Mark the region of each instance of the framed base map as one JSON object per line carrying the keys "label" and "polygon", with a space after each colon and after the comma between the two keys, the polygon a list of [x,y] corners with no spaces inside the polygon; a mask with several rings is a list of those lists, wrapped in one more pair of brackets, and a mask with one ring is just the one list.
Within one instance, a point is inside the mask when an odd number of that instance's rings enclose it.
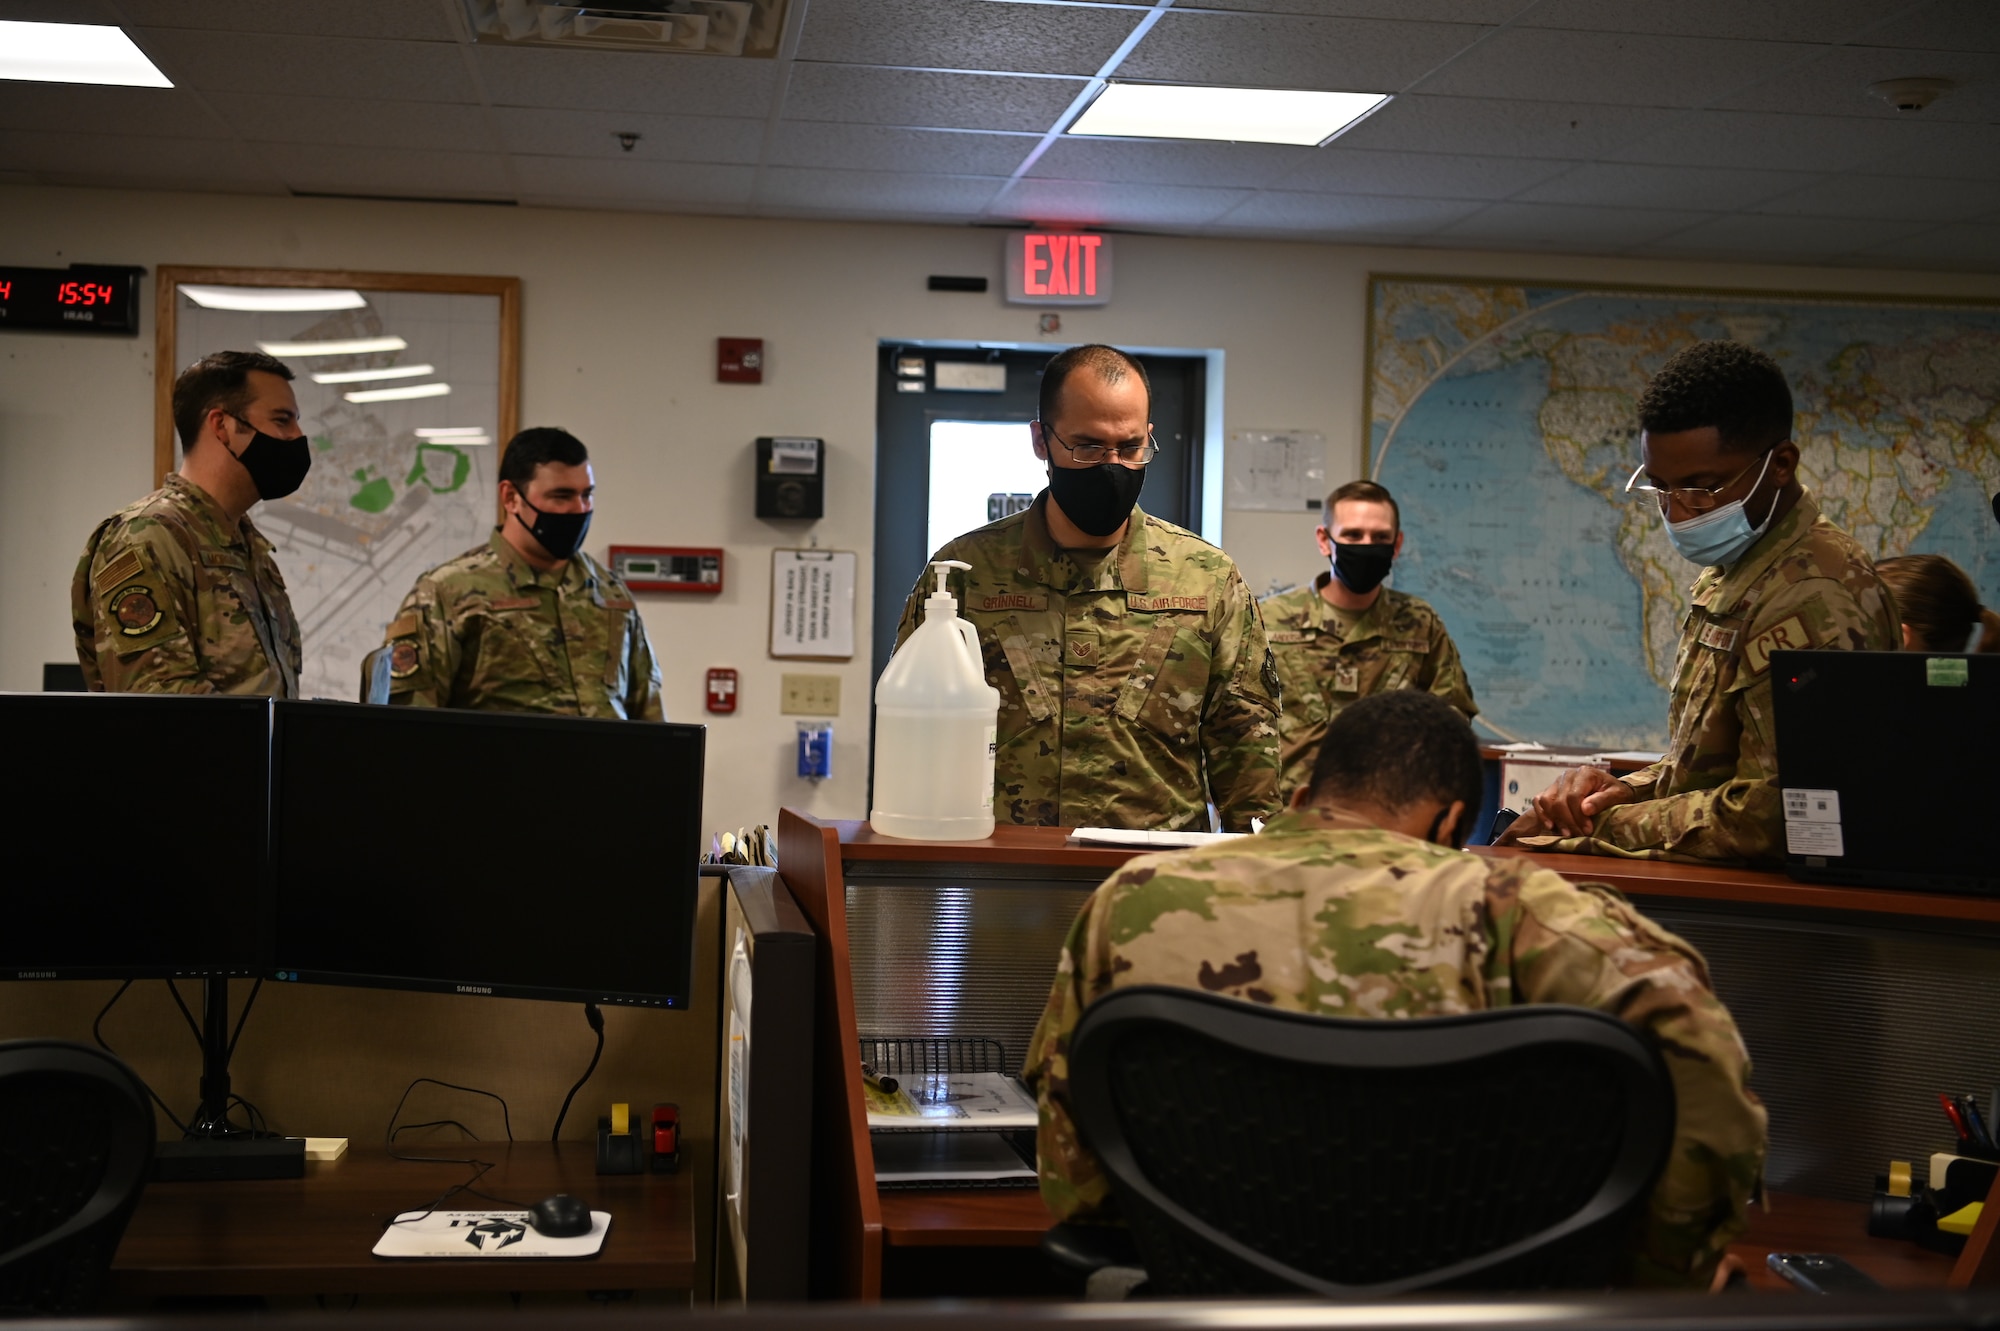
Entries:
{"label": "framed base map", "polygon": [[1486,729],[1507,739],[1662,749],[1673,656],[1695,569],[1667,544],[1657,506],[1621,493],[1639,458],[1635,405],[1651,374],[1678,348],[1698,339],[1725,338],[1753,345],[1777,359],[1793,389],[1803,479],[1829,516],[1878,558],[1909,553],[1943,553],[1969,572],[1987,605],[2000,605],[2000,533],[1988,505],[2000,485],[2000,304],[1547,284],[1376,274],[1370,283],[1366,472],[1398,498],[1408,534],[1394,584],[1436,607],[1462,654]]}

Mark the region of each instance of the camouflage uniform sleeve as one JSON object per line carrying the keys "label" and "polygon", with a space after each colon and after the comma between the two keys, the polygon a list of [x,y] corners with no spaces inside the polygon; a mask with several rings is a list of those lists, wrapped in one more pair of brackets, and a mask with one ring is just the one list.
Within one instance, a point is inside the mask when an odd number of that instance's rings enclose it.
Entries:
{"label": "camouflage uniform sleeve", "polygon": [[1758,606],[1742,636],[1734,678],[1705,705],[1732,709],[1739,737],[1733,773],[1716,786],[1646,799],[1658,772],[1648,768],[1623,779],[1642,795],[1640,800],[1611,808],[1599,815],[1592,837],[1573,839],[1578,848],[1606,852],[1661,852],[1684,859],[1770,865],[1784,859],[1783,811],[1778,776],[1774,710],[1767,644],[1776,633],[1795,643],[1802,635],[1814,649],[1891,646],[1881,627],[1888,610],[1871,615],[1846,585],[1835,579],[1817,578],[1782,584]]}
{"label": "camouflage uniform sleeve", "polygon": [[1279,779],[1281,767],[1278,722],[1281,686],[1259,610],[1238,572],[1231,565],[1224,593],[1226,603],[1221,628],[1212,653],[1209,692],[1204,704],[1201,734],[1209,793],[1225,831],[1249,832],[1252,818],[1270,818],[1280,811]]}
{"label": "camouflage uniform sleeve", "polygon": [[1424,687],[1454,707],[1469,720],[1479,712],[1458,652],[1452,639],[1440,620],[1435,643],[1426,658],[1423,669]]}
{"label": "camouflage uniform sleeve", "polygon": [[91,687],[110,692],[214,693],[214,685],[204,677],[194,637],[202,621],[195,591],[197,572],[192,556],[159,519],[143,516],[106,522],[91,539],[73,582],[73,613],[77,638],[94,643],[96,675]]}
{"label": "camouflage uniform sleeve", "polygon": [[390,624],[384,639],[391,650],[391,705],[438,707],[448,705],[452,681],[456,676],[462,653],[438,599],[436,585],[427,575],[418,580]]}
{"label": "camouflage uniform sleeve", "polygon": [[1727,1245],[1744,1228],[1746,1206],[1761,1176],[1767,1138],[1767,1113],[1748,1085],[1750,1058],[1729,1012],[1712,991],[1705,962],[1693,947],[1648,920],[1611,888],[1595,884],[1573,885],[1552,871],[1517,862],[1494,868],[1488,887],[1492,919],[1517,921],[1505,951],[1516,1001],[1576,1004],[1616,1015],[1649,1037],[1662,1054],[1675,1087],[1677,1120],[1671,1152],[1649,1202],[1637,1243],[1632,1275],[1637,1284],[1707,1284]]}
{"label": "camouflage uniform sleeve", "polygon": [[1098,896],[1094,896],[1079,913],[1065,941],[1045,1009],[1035,1031],[1022,1076],[1038,1105],[1037,1162],[1042,1199],[1057,1221],[1111,1222],[1115,1217],[1107,1183],[1097,1159],[1082,1145],[1068,1106],[1068,1056],[1070,1039],[1092,992],[1089,982],[1087,957]]}
{"label": "camouflage uniform sleeve", "polygon": [[631,695],[627,701],[627,716],[633,720],[666,721],[662,693],[663,684],[661,669],[653,650],[643,620],[634,609],[630,637],[628,678],[631,682]]}

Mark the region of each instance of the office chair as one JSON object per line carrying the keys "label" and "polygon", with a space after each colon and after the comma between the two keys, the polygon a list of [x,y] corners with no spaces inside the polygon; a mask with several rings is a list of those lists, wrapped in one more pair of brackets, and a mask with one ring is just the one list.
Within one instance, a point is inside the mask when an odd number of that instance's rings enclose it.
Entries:
{"label": "office chair", "polygon": [[391,647],[383,646],[372,650],[365,655],[361,664],[361,686],[358,700],[365,704],[386,705],[389,700],[391,685]]}
{"label": "office chair", "polygon": [[[1306,1293],[1336,1297],[1376,1297],[1432,1288],[1592,1288],[1610,1284],[1626,1262],[1641,1211],[1666,1158],[1675,1127],[1675,1092],[1659,1053],[1635,1029],[1612,1017],[1582,1008],[1538,1005],[1431,1019],[1374,1021],[1312,1017],[1182,989],[1135,987],[1114,992],[1087,1008],[1071,1042],[1069,1095],[1078,1130],[1100,1160],[1149,1278],[1145,1293],[1175,1296]],[[1078,1226],[1060,1226],[1045,1249],[1075,1267]]]}
{"label": "office chair", "polygon": [[0,1041],[0,1314],[70,1313],[87,1308],[104,1286],[113,1256],[151,1169],[156,1131],[144,1085],[120,1059],[98,1050],[62,1040]]}

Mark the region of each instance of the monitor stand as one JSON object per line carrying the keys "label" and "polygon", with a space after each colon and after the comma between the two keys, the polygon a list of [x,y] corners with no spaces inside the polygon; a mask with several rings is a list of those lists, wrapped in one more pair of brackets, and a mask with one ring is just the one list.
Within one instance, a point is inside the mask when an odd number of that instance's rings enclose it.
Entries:
{"label": "monitor stand", "polygon": [[304,1177],[304,1139],[261,1134],[238,1125],[229,1119],[231,1044],[229,1026],[228,977],[222,973],[203,976],[201,1101],[183,1140],[158,1143],[155,1155],[155,1177],[162,1181],[201,1181],[294,1178]]}

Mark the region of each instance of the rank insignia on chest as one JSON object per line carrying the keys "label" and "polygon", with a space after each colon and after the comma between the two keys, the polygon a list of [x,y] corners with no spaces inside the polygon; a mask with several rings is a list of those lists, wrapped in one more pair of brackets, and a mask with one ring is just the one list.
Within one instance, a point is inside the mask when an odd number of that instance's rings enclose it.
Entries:
{"label": "rank insignia on chest", "polygon": [[150,588],[142,586],[130,586],[117,593],[111,609],[123,636],[137,637],[148,633],[161,622],[163,615]]}
{"label": "rank insignia on chest", "polygon": [[1354,693],[1359,692],[1359,667],[1350,663],[1339,663],[1334,667],[1333,674],[1335,692]]}

